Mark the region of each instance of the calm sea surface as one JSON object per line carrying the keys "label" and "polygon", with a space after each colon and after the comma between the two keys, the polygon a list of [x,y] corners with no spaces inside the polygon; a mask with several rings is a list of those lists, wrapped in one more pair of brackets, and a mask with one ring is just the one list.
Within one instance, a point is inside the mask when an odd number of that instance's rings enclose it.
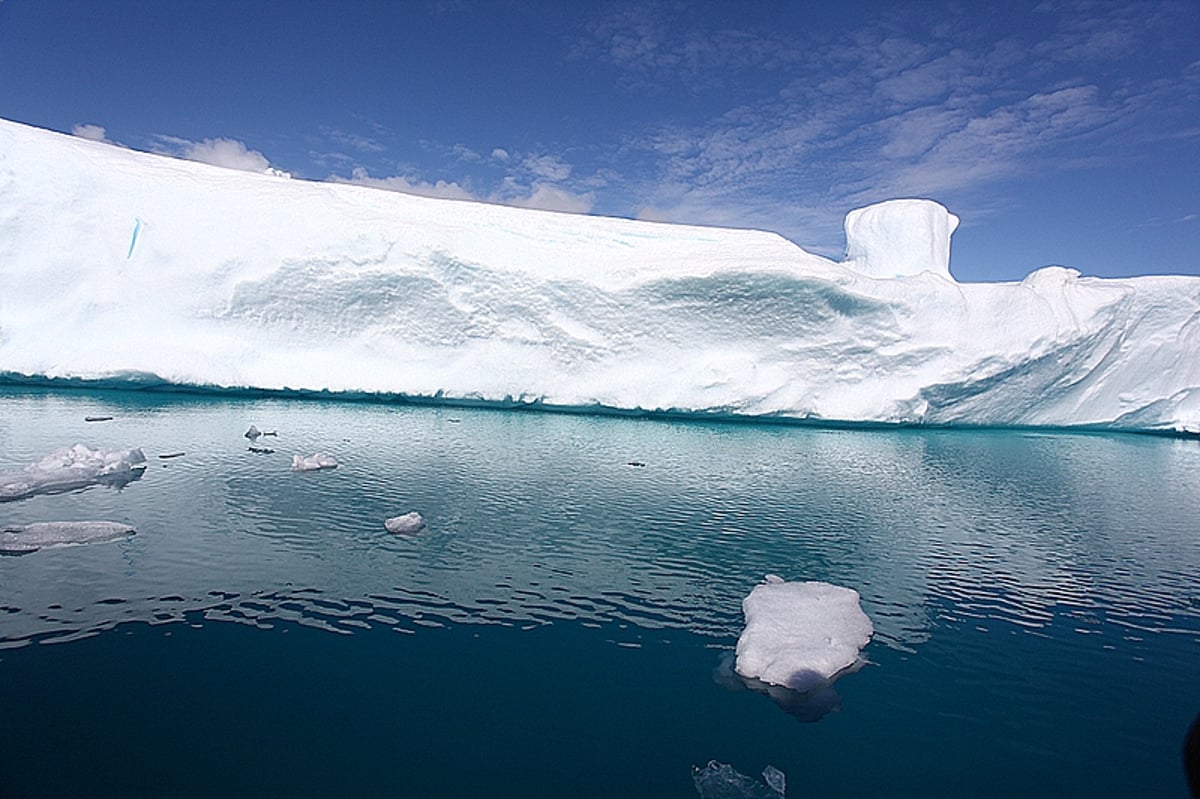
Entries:
{"label": "calm sea surface", "polygon": [[[1200,708],[1200,442],[1147,437],[963,431],[847,431],[347,403],[7,389],[0,396],[0,472],[17,469],[74,442],[111,449],[142,447],[151,463],[135,482],[0,503],[0,525],[94,518],[128,523],[139,532],[127,540],[0,557],[0,797],[695,797],[691,769],[714,759],[756,776],[769,763],[787,774],[789,797],[1185,796],[1181,739]],[[877,631],[861,667],[818,695],[772,697],[748,688],[728,672],[728,660],[742,626],[741,601],[768,571],[792,580],[823,580],[857,589]],[[384,532],[383,519],[413,510],[426,517],[428,532],[404,539]],[[337,470],[294,474],[290,456],[323,451],[339,459]],[[243,434],[251,424],[279,433],[257,441],[275,453],[251,453]]]}

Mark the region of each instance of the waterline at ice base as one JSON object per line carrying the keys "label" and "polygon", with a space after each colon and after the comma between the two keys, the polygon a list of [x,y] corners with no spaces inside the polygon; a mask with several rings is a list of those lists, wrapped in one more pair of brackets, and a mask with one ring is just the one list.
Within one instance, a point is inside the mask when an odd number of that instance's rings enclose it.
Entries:
{"label": "waterline at ice base", "polygon": [[841,423],[1071,427],[1200,435],[1200,277],[1087,278],[1070,269],[1050,266],[1013,283],[958,283],[950,272],[950,241],[958,218],[929,200],[896,200],[853,211],[846,219],[847,256],[841,263],[816,256],[775,234],[534,211],[239,172],[146,154],[0,120],[0,374],[6,380],[278,390],[628,412],[662,412]]}

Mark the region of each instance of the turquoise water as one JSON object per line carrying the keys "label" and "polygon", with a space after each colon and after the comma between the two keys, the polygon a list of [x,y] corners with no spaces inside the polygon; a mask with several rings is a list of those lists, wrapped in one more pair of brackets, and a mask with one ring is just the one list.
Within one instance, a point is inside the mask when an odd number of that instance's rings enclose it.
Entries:
{"label": "turquoise water", "polygon": [[[144,449],[151,465],[135,482],[0,504],[0,524],[102,518],[134,524],[139,533],[128,540],[0,558],[0,797],[122,796],[695,796],[690,769],[714,758],[753,775],[770,763],[788,775],[788,796],[1184,796],[1180,743],[1200,701],[1200,442],[1133,436],[953,431],[851,431],[345,403],[184,397],[136,392],[8,390],[0,396],[0,471],[15,469],[67,444]],[[878,630],[861,667],[820,696],[772,698],[748,689],[722,669],[741,629],[740,601],[767,572],[854,587]],[[422,513],[430,529],[415,539],[389,536],[382,520],[410,510]],[[290,455],[331,452],[342,464],[331,472],[293,474]],[[258,440],[276,453],[252,454],[242,433],[252,424],[279,434]]]}

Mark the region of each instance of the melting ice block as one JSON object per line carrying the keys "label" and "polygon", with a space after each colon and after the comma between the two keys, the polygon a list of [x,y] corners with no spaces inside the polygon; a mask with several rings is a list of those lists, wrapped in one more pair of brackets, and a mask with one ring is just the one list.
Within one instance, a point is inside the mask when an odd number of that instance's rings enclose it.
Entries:
{"label": "melting ice block", "polygon": [[763,769],[763,782],[761,783],[735,770],[732,766],[711,761],[703,768],[693,767],[693,782],[702,799],[785,799],[786,781],[784,773],[770,764]]}
{"label": "melting ice block", "polygon": [[0,553],[23,554],[46,548],[111,541],[134,535],[137,531],[129,525],[105,521],[60,521],[56,522],[41,522],[24,525],[4,527],[0,532]]}
{"label": "melting ice block", "polygon": [[386,519],[384,523],[385,529],[390,533],[397,535],[407,535],[418,534],[426,529],[426,522],[418,512],[413,511],[399,516]]}
{"label": "melting ice block", "polygon": [[857,661],[859,652],[869,641],[873,633],[873,625],[859,605],[859,594],[852,589],[821,582],[784,582],[779,577],[768,576],[767,581],[755,587],[743,602],[746,626],[737,643],[735,669],[742,676],[804,692],[820,686]]}
{"label": "melting ice block", "polygon": [[103,482],[121,484],[139,478],[146,468],[146,459],[141,449],[111,450],[92,449],[81,444],[56,450],[22,470],[0,473],[0,501],[20,499],[38,494],[64,492]]}
{"label": "melting ice block", "polygon": [[292,471],[313,471],[336,468],[338,464],[337,460],[332,456],[324,453],[316,453],[310,456],[302,456],[296,453],[293,457]]}

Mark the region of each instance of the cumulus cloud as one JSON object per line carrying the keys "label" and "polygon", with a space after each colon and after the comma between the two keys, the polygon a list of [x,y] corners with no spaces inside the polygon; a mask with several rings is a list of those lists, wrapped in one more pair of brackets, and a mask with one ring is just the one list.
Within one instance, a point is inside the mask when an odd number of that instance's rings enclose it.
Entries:
{"label": "cumulus cloud", "polygon": [[438,181],[432,183],[418,179],[402,176],[394,176],[383,178],[371,177],[367,169],[361,167],[357,167],[352,170],[350,178],[333,175],[327,179],[332,182],[365,186],[420,196],[447,199],[473,200],[478,199],[469,191],[456,182]]}
{"label": "cumulus cloud", "polygon": [[228,138],[207,138],[197,142],[177,137],[161,135],[156,138],[160,146],[159,151],[177,157],[221,167],[238,170],[287,176],[287,173],[274,168],[260,151],[250,149],[241,141]]}
{"label": "cumulus cloud", "polygon": [[72,127],[71,135],[93,141],[112,144],[113,142],[108,139],[106,133],[106,129],[102,126],[91,124],[77,124]]}
{"label": "cumulus cloud", "polygon": [[595,203],[595,196],[593,192],[575,193],[561,187],[545,183],[535,183],[526,196],[509,197],[505,204],[526,208],[582,214],[590,213]]}

